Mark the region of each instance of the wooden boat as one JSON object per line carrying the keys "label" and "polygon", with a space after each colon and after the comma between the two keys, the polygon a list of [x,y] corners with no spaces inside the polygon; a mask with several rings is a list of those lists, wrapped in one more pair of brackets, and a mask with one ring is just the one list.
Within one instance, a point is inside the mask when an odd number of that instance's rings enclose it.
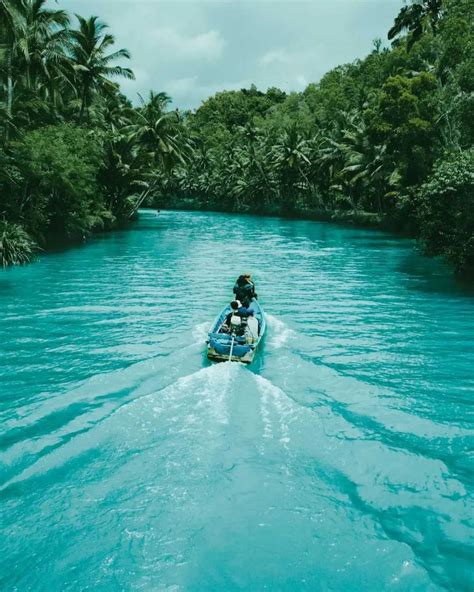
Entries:
{"label": "wooden boat", "polygon": [[223,327],[228,315],[232,310],[230,304],[224,308],[213,323],[208,335],[208,342],[207,355],[209,359],[220,361],[232,361],[246,363],[251,363],[255,355],[255,352],[266,330],[266,325],[264,313],[262,308],[257,300],[253,299],[249,307],[255,313],[243,322],[243,326],[236,328],[232,327],[230,331],[225,332]]}

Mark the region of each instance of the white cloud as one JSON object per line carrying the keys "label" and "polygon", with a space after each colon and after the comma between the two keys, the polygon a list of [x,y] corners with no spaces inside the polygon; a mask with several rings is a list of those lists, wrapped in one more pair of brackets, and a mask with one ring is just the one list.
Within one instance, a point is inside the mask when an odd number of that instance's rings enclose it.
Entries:
{"label": "white cloud", "polygon": [[193,104],[197,107],[201,101],[208,97],[213,95],[217,92],[225,90],[239,90],[243,88],[249,88],[252,83],[251,79],[242,79],[235,81],[224,81],[220,83],[202,83],[197,76],[169,80],[164,85],[166,92],[170,94],[178,103]]}
{"label": "white cloud", "polygon": [[197,84],[197,76],[188,77],[171,80],[166,83],[166,89],[170,94],[180,96],[185,95],[189,93],[196,88]]}
{"label": "white cloud", "polygon": [[211,61],[219,58],[222,54],[226,42],[218,31],[212,30],[192,36],[180,32],[173,28],[161,28],[154,31],[151,36],[156,45],[158,50],[162,51],[174,59],[195,60],[206,60]]}
{"label": "white cloud", "polygon": [[[146,96],[149,89],[168,92],[174,98],[174,105],[181,108],[196,107],[212,93],[225,89],[240,89],[254,83],[262,90],[275,85],[287,91],[303,90],[307,81],[316,83],[329,68],[365,56],[372,49],[372,40],[378,37],[384,38],[400,8],[401,0],[135,0],[58,0],[62,8],[85,15],[97,14],[108,24],[117,40],[116,48],[125,47],[131,51],[132,60],[121,63],[135,70],[137,81],[120,80],[121,85],[126,95],[135,100],[137,91]],[[56,0],[47,0],[50,7],[57,8]]]}
{"label": "white cloud", "polygon": [[299,87],[303,89],[304,89],[308,86],[309,82],[305,76],[300,74],[296,78],[296,82]]}
{"label": "white cloud", "polygon": [[266,66],[274,64],[286,64],[291,61],[290,57],[284,49],[276,49],[278,50],[273,50],[266,53],[259,59],[259,64]]}

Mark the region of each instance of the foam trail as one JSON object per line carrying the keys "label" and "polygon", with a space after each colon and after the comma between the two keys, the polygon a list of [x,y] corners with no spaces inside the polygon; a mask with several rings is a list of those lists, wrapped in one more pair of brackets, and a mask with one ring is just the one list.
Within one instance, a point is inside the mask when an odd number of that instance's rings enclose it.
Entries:
{"label": "foam trail", "polygon": [[196,342],[201,343],[203,342],[207,339],[210,326],[209,320],[204,322],[200,323],[194,327],[193,334],[193,336],[196,341]]}
{"label": "foam trail", "polygon": [[271,331],[270,345],[276,349],[279,349],[285,346],[288,342],[295,334],[295,332],[285,324],[285,323],[274,316],[267,313],[266,317],[267,323]]}
{"label": "foam trail", "polygon": [[180,433],[182,437],[191,436],[197,431],[202,430],[206,417],[211,417],[214,421],[208,424],[209,430],[228,423],[228,395],[233,383],[239,372],[247,372],[240,365],[233,363],[224,363],[204,368],[183,377],[151,394],[142,395],[125,404],[97,422],[91,429],[84,433],[79,433],[63,444],[41,457],[9,480],[0,489],[0,493],[15,484],[23,482],[57,468],[67,463],[94,448],[100,447],[101,440],[108,440],[113,433],[119,434],[119,439],[131,445],[134,441],[138,447],[156,432],[157,419],[162,416],[170,435]]}
{"label": "foam trail", "polygon": [[293,421],[295,417],[295,405],[284,391],[262,376],[255,375],[255,381],[259,392],[261,396],[261,412],[264,425],[264,438],[273,438],[273,428],[271,418],[273,412],[278,423],[279,433],[279,440],[287,449],[290,442],[290,425]]}
{"label": "foam trail", "polygon": [[260,404],[261,414],[264,426],[264,430],[263,437],[267,439],[273,439],[273,433],[270,413],[269,408],[269,397],[266,389],[261,389],[261,406]]}
{"label": "foam trail", "polygon": [[[222,423],[228,423],[228,413],[226,403],[226,396],[237,373],[240,369],[237,364],[227,362],[202,369],[190,375],[181,378],[165,389],[159,403],[153,407],[153,411],[158,414],[173,407],[180,407],[185,399],[192,397],[191,403],[195,402],[195,410],[209,409],[216,420]],[[156,398],[157,392],[144,398],[151,400]]]}

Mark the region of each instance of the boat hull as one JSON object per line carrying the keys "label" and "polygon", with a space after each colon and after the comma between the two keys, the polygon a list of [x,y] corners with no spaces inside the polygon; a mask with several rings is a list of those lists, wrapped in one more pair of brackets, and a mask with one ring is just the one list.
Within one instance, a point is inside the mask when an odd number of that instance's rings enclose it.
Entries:
{"label": "boat hull", "polygon": [[233,356],[229,359],[230,351],[228,355],[219,353],[213,348],[208,345],[208,350],[207,354],[208,358],[214,361],[226,362],[227,361],[238,362],[242,363],[249,364],[253,361],[255,354],[254,350],[249,352],[242,356]]}
{"label": "boat hull", "polygon": [[[248,364],[252,362],[255,356],[256,349],[260,343],[265,332],[266,326],[263,309],[255,298],[251,303],[249,307],[254,312],[254,318],[258,323],[258,335],[251,333],[241,337],[237,337],[232,346],[232,337],[227,333],[220,333],[219,331],[225,321],[227,316],[231,310],[230,305],[225,308],[215,320],[210,330],[208,340],[207,357],[214,361],[230,361]],[[230,358],[231,352],[232,348],[232,355]]]}

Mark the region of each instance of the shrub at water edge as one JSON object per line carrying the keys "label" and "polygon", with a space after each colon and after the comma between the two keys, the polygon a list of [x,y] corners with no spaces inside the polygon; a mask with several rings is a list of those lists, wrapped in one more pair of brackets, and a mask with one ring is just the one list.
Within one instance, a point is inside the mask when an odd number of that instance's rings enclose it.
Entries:
{"label": "shrub at water edge", "polygon": [[467,275],[474,275],[474,148],[450,156],[436,164],[430,177],[421,187],[418,193],[421,239],[425,252],[430,255],[443,255],[453,264],[457,272]]}
{"label": "shrub at water edge", "polygon": [[5,221],[0,221],[0,266],[5,267],[11,265],[27,263],[31,260],[37,248],[36,244],[22,227],[17,224],[11,224]]}

